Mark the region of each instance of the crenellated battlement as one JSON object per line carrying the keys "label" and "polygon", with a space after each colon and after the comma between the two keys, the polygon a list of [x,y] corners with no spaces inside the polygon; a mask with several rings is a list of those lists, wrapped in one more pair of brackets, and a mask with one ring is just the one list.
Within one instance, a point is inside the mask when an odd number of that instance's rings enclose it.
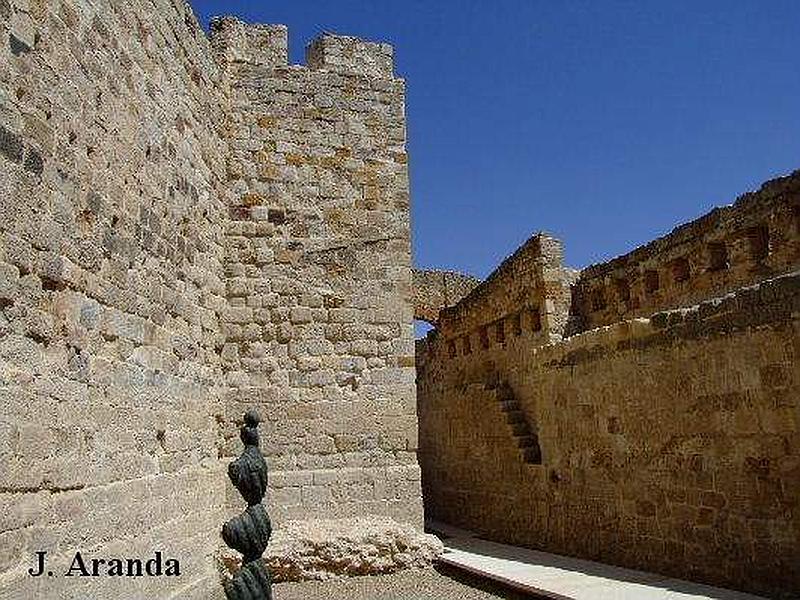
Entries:
{"label": "crenellated battlement", "polygon": [[[379,514],[422,527],[422,507],[415,453],[417,445],[408,169],[405,148],[405,91],[403,81],[392,78],[391,46],[326,34],[309,46],[308,66],[287,65],[287,30],[283,26],[247,24],[224,17],[212,25],[212,45],[225,76],[226,112],[223,132],[228,148],[223,196],[230,219],[226,229],[226,306],[220,317],[225,339],[221,353],[235,375],[225,400],[230,422],[252,405],[275,417],[262,425],[277,493],[283,500],[269,510],[276,523],[289,519],[344,518],[359,514]],[[368,499],[349,490],[350,481],[338,470],[358,464],[358,480],[371,489]],[[342,428],[342,416],[357,404],[359,419]],[[230,428],[223,456],[236,452],[235,430]],[[387,481],[390,476],[407,482],[401,490]]]}
{"label": "crenellated battlement", "polygon": [[574,333],[636,317],[645,317],[661,310],[692,305],[714,296],[723,294],[796,269],[800,258],[800,170],[765,183],[759,190],[742,195],[731,205],[717,208],[697,219],[679,226],[670,233],[611,260],[590,266],[582,270],[574,291],[573,310],[578,328]]}
{"label": "crenellated battlement", "polygon": [[373,77],[381,77],[386,78],[393,77],[394,72],[393,48],[390,44],[372,42],[349,36],[342,36],[326,33],[313,41],[306,49],[306,58],[308,67],[313,69],[352,73]]}
{"label": "crenellated battlement", "polygon": [[[370,518],[422,527],[423,515],[417,449],[409,190],[404,81],[393,78],[392,47],[326,33],[309,46],[308,66],[289,65],[288,29],[285,25],[248,24],[230,16],[213,19],[207,37],[187,2],[0,1],[0,94],[0,178],[7,201],[0,202],[0,504],[9,515],[0,531],[0,597],[165,598],[222,592],[213,556],[220,545],[220,524],[242,509],[225,478],[225,461],[240,452],[237,421],[252,407],[264,414],[262,450],[271,470],[265,501],[276,529],[288,520]],[[31,579],[26,564],[31,531],[48,532],[54,549],[48,560],[54,570],[66,570],[76,539],[104,555],[123,545],[137,556],[152,554],[153,544],[181,562],[181,581],[158,578],[132,588],[107,577],[80,583],[61,577]],[[81,506],[80,518],[63,520],[60,497]],[[183,510],[163,510],[168,497]]]}
{"label": "crenellated battlement", "polygon": [[[800,318],[800,171],[766,183],[759,189],[621,257],[577,271],[563,267],[561,242],[543,234],[531,238],[457,304],[440,312],[435,329],[416,345],[419,451],[426,516],[508,543],[542,546],[555,553],[591,557],[603,547],[603,560],[626,566],[693,578],[782,598],[783,590],[798,589],[796,537],[763,534],[798,530],[798,511],[772,509],[779,501],[798,506],[798,470],[782,466],[798,462],[798,332]],[[744,570],[737,558],[763,542],[779,560],[773,570],[758,557]],[[721,544],[695,544],[701,535],[714,536]],[[757,530],[738,525],[758,520]],[[612,526],[597,528],[598,518]]]}
{"label": "crenellated battlement", "polygon": [[245,63],[257,66],[271,67],[288,66],[288,28],[284,25],[254,24],[248,24],[234,17],[228,16],[212,18],[210,25],[210,40],[218,61],[222,63]]}
{"label": "crenellated battlement", "polygon": [[[288,42],[288,30],[285,25],[265,24],[249,24],[231,16],[213,17],[210,26],[210,39],[218,61],[223,64],[237,63],[270,68],[289,67]],[[365,40],[352,36],[336,35],[326,31],[306,46],[306,67],[311,70],[336,72],[373,78],[392,78],[394,74],[394,50],[390,44]]]}

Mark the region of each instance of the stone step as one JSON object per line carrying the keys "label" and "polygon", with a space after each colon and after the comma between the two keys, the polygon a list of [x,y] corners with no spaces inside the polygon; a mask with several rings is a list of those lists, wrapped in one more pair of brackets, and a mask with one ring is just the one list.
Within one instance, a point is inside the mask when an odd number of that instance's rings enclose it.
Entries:
{"label": "stone step", "polygon": [[517,409],[518,410],[511,410],[506,412],[506,419],[509,424],[521,423],[526,421],[525,415],[522,411]]}
{"label": "stone step", "polygon": [[500,384],[495,380],[491,379],[487,382],[483,383],[484,389],[488,391],[496,391],[500,388],[501,384]]}
{"label": "stone step", "polygon": [[502,412],[509,412],[519,410],[519,403],[515,400],[499,400]]}
{"label": "stone step", "polygon": [[511,423],[512,434],[516,437],[525,437],[531,435],[531,431],[529,426],[526,421],[520,421],[522,422]]}
{"label": "stone step", "polygon": [[496,388],[496,393],[498,400],[505,401],[516,401],[513,391],[510,386],[506,385],[501,385]]}
{"label": "stone step", "polygon": [[541,452],[538,442],[538,438],[529,425],[527,417],[515,396],[511,387],[504,383],[492,383],[486,385],[484,389],[488,392],[499,402],[501,410],[506,414],[506,420],[509,425],[524,462],[528,464],[541,464]]}
{"label": "stone step", "polygon": [[529,464],[541,464],[541,452],[538,446],[532,446],[534,447],[524,448],[522,451],[523,457],[525,462]]}

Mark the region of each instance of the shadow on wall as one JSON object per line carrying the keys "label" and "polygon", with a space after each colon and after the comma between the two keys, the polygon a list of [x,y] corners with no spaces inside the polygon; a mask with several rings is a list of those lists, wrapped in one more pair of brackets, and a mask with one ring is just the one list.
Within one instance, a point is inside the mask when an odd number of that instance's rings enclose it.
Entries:
{"label": "shadow on wall", "polygon": [[[563,266],[560,243],[546,235],[534,236],[461,301],[439,312],[436,329],[416,344],[419,451],[426,516],[499,541],[780,597],[800,586],[796,564],[800,563],[800,471],[796,468],[800,438],[798,344],[800,296],[800,171],[776,180],[624,256],[576,273]],[[541,464],[527,460],[509,427],[509,412],[517,420],[521,411],[541,446]],[[497,395],[498,383],[513,390],[516,405]]]}

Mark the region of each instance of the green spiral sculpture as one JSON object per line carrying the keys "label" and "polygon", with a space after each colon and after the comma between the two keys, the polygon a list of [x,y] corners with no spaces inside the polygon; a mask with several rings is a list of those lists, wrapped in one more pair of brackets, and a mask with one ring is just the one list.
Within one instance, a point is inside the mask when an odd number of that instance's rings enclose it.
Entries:
{"label": "green spiral sculpture", "polygon": [[245,448],[241,456],[229,464],[228,475],[231,481],[248,504],[247,510],[225,523],[222,529],[222,538],[229,547],[243,554],[242,567],[229,582],[224,583],[227,600],[271,600],[271,577],[264,563],[261,559],[271,534],[271,521],[262,503],[267,487],[267,466],[259,447],[258,426],[261,420],[257,412],[250,410],[244,415],[244,424],[240,431],[240,436]]}

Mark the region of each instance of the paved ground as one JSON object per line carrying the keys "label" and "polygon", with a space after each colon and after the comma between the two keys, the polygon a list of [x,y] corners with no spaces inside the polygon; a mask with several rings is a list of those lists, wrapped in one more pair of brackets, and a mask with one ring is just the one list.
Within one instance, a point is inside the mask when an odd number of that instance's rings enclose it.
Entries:
{"label": "paved ground", "polygon": [[430,524],[431,528],[442,536],[446,551],[439,562],[471,573],[505,583],[517,589],[547,597],[565,600],[766,600],[759,597],[735,591],[708,586],[650,573],[491,542],[477,537],[470,532],[439,524]]}
{"label": "paved ground", "polygon": [[463,574],[457,570],[446,568],[405,571],[396,574],[370,577],[360,577],[339,581],[291,583],[275,584],[273,588],[273,600],[495,600],[499,599],[514,600],[531,600],[532,596],[514,591],[485,579]]}
{"label": "paved ground", "polygon": [[525,600],[546,598],[568,600],[766,600],[748,594],[701,585],[658,575],[493,543],[476,537],[469,532],[435,523],[432,529],[438,533],[445,543],[446,551],[436,568],[406,571],[391,575],[353,578],[345,580],[277,584],[272,587],[274,600]]}

